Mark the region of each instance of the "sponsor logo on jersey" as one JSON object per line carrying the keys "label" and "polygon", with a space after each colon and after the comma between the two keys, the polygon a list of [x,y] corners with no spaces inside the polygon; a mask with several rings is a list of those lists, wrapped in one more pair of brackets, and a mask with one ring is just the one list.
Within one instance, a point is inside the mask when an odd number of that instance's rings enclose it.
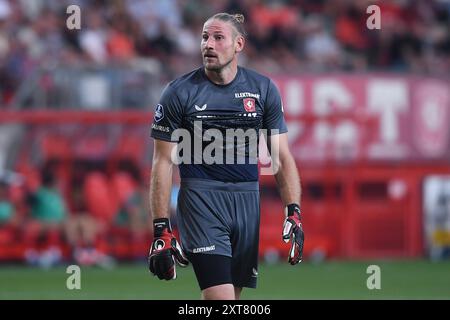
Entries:
{"label": "sponsor logo on jersey", "polygon": [[157,122],[161,121],[164,117],[164,107],[160,104],[158,104],[155,111],[154,118],[155,122]]}
{"label": "sponsor logo on jersey", "polygon": [[205,104],[201,107],[199,107],[199,106],[195,104],[194,106],[197,111],[203,111],[207,108],[207,104]]}
{"label": "sponsor logo on jersey", "polygon": [[244,98],[243,101],[244,107],[247,112],[255,112],[256,109],[255,104],[255,99],[253,98]]}
{"label": "sponsor logo on jersey", "polygon": [[198,253],[211,251],[215,250],[215,245],[210,245],[212,246],[205,247],[195,248],[193,249],[193,253]]}
{"label": "sponsor logo on jersey", "polygon": [[260,95],[258,94],[246,92],[242,92],[244,93],[235,93],[235,98],[252,98],[259,99],[260,97]]}
{"label": "sponsor logo on jersey", "polygon": [[167,133],[171,132],[170,131],[170,128],[166,126],[157,125],[153,123],[152,125],[152,129],[160,131]]}

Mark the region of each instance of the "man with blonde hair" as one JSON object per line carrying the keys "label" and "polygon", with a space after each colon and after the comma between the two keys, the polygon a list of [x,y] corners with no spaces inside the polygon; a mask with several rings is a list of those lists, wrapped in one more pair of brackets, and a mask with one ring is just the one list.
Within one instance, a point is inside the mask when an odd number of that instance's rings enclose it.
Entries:
{"label": "man with blonde hair", "polygon": [[[175,260],[182,266],[192,263],[204,299],[239,299],[243,287],[255,288],[258,274],[258,250],[260,215],[257,153],[253,152],[252,143],[258,143],[261,130],[266,130],[268,148],[271,152],[272,161],[276,169],[274,173],[285,209],[286,217],[282,231],[282,240],[292,243],[288,261],[293,265],[301,261],[304,237],[301,223],[300,206],[300,180],[295,162],[289,150],[281,97],[274,83],[268,78],[248,69],[238,66],[238,55],[244,48],[246,36],[243,14],[218,13],[205,21],[202,32],[201,51],[204,66],[168,83],[155,110],[151,136],[155,139],[150,194],[151,208],[154,225],[154,238],[149,256],[149,270],[161,279],[176,279]],[[180,170],[181,184],[178,200],[177,218],[182,247],[173,235],[169,219],[169,202],[172,178],[173,154],[182,155],[183,161],[176,160]]]}

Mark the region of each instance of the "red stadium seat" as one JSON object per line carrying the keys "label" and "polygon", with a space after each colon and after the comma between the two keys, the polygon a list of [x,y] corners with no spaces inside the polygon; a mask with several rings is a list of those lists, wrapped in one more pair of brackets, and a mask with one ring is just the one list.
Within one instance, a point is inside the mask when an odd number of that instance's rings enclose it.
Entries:
{"label": "red stadium seat", "polygon": [[112,177],[112,181],[111,185],[113,189],[114,194],[117,200],[119,205],[122,205],[131,195],[135,191],[137,186],[131,175],[126,172],[118,172]]}
{"label": "red stadium seat", "polygon": [[87,175],[84,185],[84,196],[86,200],[87,209],[91,214],[100,219],[106,222],[110,222],[114,217],[117,212],[118,206],[117,200],[114,195],[109,186],[109,182],[104,174],[99,172],[94,172]]}
{"label": "red stadium seat", "polygon": [[4,246],[13,243],[14,237],[14,230],[11,228],[7,226],[2,226],[0,229],[0,246]]}

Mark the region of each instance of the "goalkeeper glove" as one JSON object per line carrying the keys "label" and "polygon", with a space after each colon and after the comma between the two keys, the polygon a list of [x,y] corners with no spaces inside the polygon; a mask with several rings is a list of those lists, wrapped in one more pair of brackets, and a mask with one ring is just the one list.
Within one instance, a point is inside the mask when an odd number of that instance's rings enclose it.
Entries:
{"label": "goalkeeper glove", "polygon": [[300,208],[297,204],[293,203],[286,206],[286,217],[283,226],[283,232],[282,236],[283,240],[287,243],[291,240],[291,247],[289,253],[288,261],[292,266],[302,261],[303,248],[304,242],[304,233],[302,228]]}
{"label": "goalkeeper glove", "polygon": [[152,274],[158,276],[159,279],[171,280],[176,278],[175,260],[181,267],[186,267],[189,263],[183,252],[181,247],[172,232],[170,222],[168,218],[160,218],[153,221],[154,227],[154,239],[150,249],[148,261],[149,265],[149,269]]}

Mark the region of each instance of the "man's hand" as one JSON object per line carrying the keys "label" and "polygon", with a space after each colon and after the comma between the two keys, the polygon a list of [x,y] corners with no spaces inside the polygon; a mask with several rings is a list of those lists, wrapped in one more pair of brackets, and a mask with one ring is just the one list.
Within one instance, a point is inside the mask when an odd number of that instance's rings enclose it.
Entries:
{"label": "man's hand", "polygon": [[286,208],[286,218],[284,222],[282,238],[287,243],[291,240],[291,248],[290,248],[288,261],[292,266],[302,261],[303,248],[304,242],[304,233],[302,228],[301,219],[300,207],[296,204],[289,204]]}
{"label": "man's hand", "polygon": [[158,276],[159,279],[171,280],[176,278],[176,270],[175,261],[182,267],[186,267],[189,263],[183,252],[181,247],[172,233],[170,222],[168,218],[160,218],[154,220],[154,239],[150,249],[148,261],[149,265],[149,269],[152,274]]}

